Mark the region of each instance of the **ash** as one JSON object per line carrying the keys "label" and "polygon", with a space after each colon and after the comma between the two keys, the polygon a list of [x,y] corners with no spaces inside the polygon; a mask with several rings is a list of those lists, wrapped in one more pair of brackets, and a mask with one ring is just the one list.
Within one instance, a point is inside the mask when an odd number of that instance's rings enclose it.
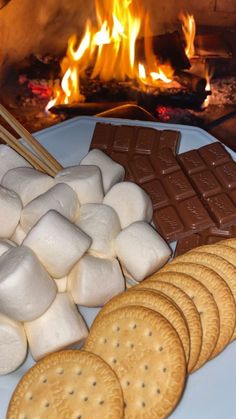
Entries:
{"label": "ash", "polygon": [[225,77],[218,79],[213,79],[211,82],[211,87],[212,93],[210,97],[210,102],[209,100],[210,105],[235,105],[236,101],[236,77],[230,76],[232,77]]}

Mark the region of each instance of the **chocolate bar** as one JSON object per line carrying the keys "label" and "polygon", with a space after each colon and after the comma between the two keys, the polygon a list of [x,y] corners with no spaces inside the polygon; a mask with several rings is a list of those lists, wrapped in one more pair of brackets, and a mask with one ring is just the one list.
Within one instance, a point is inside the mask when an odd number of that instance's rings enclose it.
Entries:
{"label": "chocolate bar", "polygon": [[104,123],[96,123],[91,145],[91,148],[97,148],[103,150],[109,155],[113,152],[118,152],[126,153],[130,155],[137,154],[151,154],[154,152],[167,147],[171,149],[174,154],[176,154],[178,150],[180,139],[180,132],[173,130],[158,130],[147,127],[123,125],[115,125]]}
{"label": "chocolate bar", "polygon": [[204,206],[175,157],[180,136],[178,132],[170,130],[158,131],[152,128],[128,126],[119,126],[98,123],[96,126],[91,144],[91,148],[100,148],[118,162],[124,166],[126,170],[126,180],[134,181],[146,190],[152,199],[154,211],[153,218],[154,225],[163,237],[168,241],[173,241],[191,235],[193,231],[198,232],[214,225]]}
{"label": "chocolate bar", "polygon": [[232,225],[236,224],[236,165],[230,155],[220,143],[216,142],[202,147],[197,150],[193,150],[183,153],[178,156],[178,160],[193,186],[199,195],[200,198],[206,207],[217,227],[223,229]]}
{"label": "chocolate bar", "polygon": [[177,240],[176,254],[180,254],[196,246],[206,243],[213,243],[223,238],[236,236],[236,165],[228,152],[218,141],[194,150],[177,155],[180,133],[173,130],[157,130],[146,127],[97,123],[94,132],[90,148],[99,148],[125,167],[126,171],[125,180],[133,181],[140,185],[151,197],[154,211],[153,222],[160,234],[169,242]]}
{"label": "chocolate bar", "polygon": [[178,240],[175,250],[175,257],[183,254],[191,250],[196,247],[206,244],[213,244],[225,239],[234,238],[236,237],[236,226],[232,226],[225,229],[220,229],[215,226],[214,227],[204,230],[201,232],[192,234],[192,235],[182,239]]}

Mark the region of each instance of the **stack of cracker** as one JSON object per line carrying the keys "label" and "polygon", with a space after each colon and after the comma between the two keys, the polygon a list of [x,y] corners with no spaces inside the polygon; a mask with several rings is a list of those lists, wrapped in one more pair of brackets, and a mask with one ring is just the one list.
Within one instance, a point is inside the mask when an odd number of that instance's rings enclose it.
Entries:
{"label": "stack of cracker", "polygon": [[[217,355],[235,338],[236,294],[234,278],[236,273],[236,240],[226,240],[214,245],[200,247],[174,259],[159,271],[126,292],[112,298],[101,310],[94,321],[82,351],[62,351],[44,358],[30,370],[20,382],[14,393],[9,406],[7,418],[22,417],[31,418],[33,410],[40,408],[41,416],[46,412],[50,418],[56,416],[64,419],[63,412],[69,412],[71,418],[148,418],[167,418],[179,403],[184,391],[188,376]],[[99,374],[96,362],[109,374],[110,392],[107,393],[107,384]],[[93,358],[89,371],[82,369],[80,359]],[[100,384],[99,393],[96,393],[96,385]],[[107,407],[106,413],[100,406]]]}
{"label": "stack of cracker", "polygon": [[219,354],[235,338],[236,304],[236,288],[234,279],[236,274],[236,239],[231,239],[212,245],[198,247],[182,256],[175,258],[158,272],[108,302],[99,313],[93,324],[85,344],[85,349],[94,352],[105,360],[117,374],[123,391],[125,403],[125,418],[165,418],[173,411],[180,399],[183,392],[187,374],[194,372]]}

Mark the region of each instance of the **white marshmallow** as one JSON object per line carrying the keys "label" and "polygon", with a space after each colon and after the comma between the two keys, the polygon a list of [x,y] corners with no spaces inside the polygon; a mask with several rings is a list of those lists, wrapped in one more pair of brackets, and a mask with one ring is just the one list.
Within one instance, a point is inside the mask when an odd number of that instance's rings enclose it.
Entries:
{"label": "white marshmallow", "polygon": [[20,224],[20,222],[17,226],[15,231],[14,232],[14,233],[11,238],[12,241],[19,245],[21,245],[23,241],[26,236],[26,234]]}
{"label": "white marshmallow", "polygon": [[39,259],[49,273],[54,278],[60,278],[67,275],[74,265],[83,255],[87,250],[91,244],[91,238],[85,233],[63,216],[54,210],[50,210],[34,225],[22,243],[32,249],[37,255]]}
{"label": "white marshmallow", "polygon": [[52,352],[56,351],[80,342],[86,338],[88,334],[88,329],[81,315],[78,311],[70,296],[66,293],[58,293],[56,298],[53,303],[49,308],[42,316],[35,320],[24,324],[29,344],[30,351],[34,359],[37,360]]}
{"label": "white marshmallow", "polygon": [[90,165],[86,166],[74,166],[66,168],[62,170],[56,175],[55,180],[56,183],[65,183],[69,185],[76,193],[78,197],[79,201],[81,205],[88,203],[101,203],[103,199],[104,195],[103,187],[102,182],[102,177],[100,169],[97,166]]}
{"label": "white marshmallow", "polygon": [[91,307],[103,306],[110,298],[124,291],[125,283],[119,263],[116,259],[105,259],[97,258],[93,256],[85,255],[75,266],[69,274],[67,287],[72,296],[72,297],[76,304]]}
{"label": "white marshmallow", "polygon": [[13,247],[14,247],[18,246],[13,241],[6,239],[0,239],[0,256],[4,254],[7,251]]}
{"label": "white marshmallow", "polygon": [[55,185],[44,193],[40,195],[33,200],[28,203],[23,209],[21,213],[20,223],[24,231],[27,232],[31,229],[42,216],[51,209],[55,210],[71,221],[74,221],[79,207],[79,202],[76,194],[71,187],[65,184],[61,183]]}
{"label": "white marshmallow", "polygon": [[24,362],[27,352],[27,341],[25,331],[23,325],[19,322],[15,321],[4,315],[0,313],[0,375],[4,375],[9,373],[15,370]]}
{"label": "white marshmallow", "polygon": [[20,167],[9,170],[3,177],[1,182],[3,186],[16,192],[19,196],[24,206],[29,202],[41,194],[45,192],[54,185],[54,179],[46,174],[29,167]]}
{"label": "white marshmallow", "polygon": [[40,316],[49,306],[55,298],[57,290],[54,282],[40,263],[36,255],[30,249],[23,246],[18,246],[10,249],[0,257],[0,302],[1,312],[13,319],[20,321],[30,321]]}
{"label": "white marshmallow", "polygon": [[147,193],[140,187],[136,184],[132,182],[121,182],[113,186],[105,196],[103,202],[104,204],[109,205],[116,211],[119,217],[122,230],[130,224],[136,221],[145,221],[150,222],[152,219],[153,209],[151,200]]}
{"label": "white marshmallow", "polygon": [[105,194],[111,188],[115,184],[124,180],[125,173],[125,169],[121,165],[114,161],[106,154],[102,151],[98,149],[93,149],[81,160],[80,165],[94,165],[99,167],[101,171],[102,175],[103,185]]}
{"label": "white marshmallow", "polygon": [[10,238],[14,232],[19,222],[21,214],[22,207],[22,203],[20,198],[17,193],[0,185],[0,238]]}
{"label": "white marshmallow", "polygon": [[101,204],[86,204],[80,207],[79,216],[76,221],[76,225],[77,225],[86,233],[92,238],[92,243],[88,251],[92,255],[100,257],[109,258],[115,257],[114,244],[114,240],[119,233],[121,229],[119,219],[117,213],[109,206]]}
{"label": "white marshmallow", "polygon": [[14,150],[10,147],[4,144],[0,144],[0,182],[7,171],[14,168],[19,167],[31,167],[31,165],[21,156]]}
{"label": "white marshmallow", "polygon": [[135,280],[140,281],[160,268],[167,262],[171,254],[171,249],[160,235],[146,222],[135,222],[120,232],[115,241],[115,247],[118,258]]}
{"label": "white marshmallow", "polygon": [[62,293],[60,292],[66,292],[67,290],[67,276],[60,278],[54,278],[54,280],[56,284],[58,291],[58,292]]}

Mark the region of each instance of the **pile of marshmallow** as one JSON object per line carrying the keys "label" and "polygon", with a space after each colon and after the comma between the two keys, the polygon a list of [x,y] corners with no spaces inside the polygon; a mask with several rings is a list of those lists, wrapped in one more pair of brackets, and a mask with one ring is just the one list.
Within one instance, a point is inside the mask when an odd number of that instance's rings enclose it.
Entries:
{"label": "pile of marshmallow", "polygon": [[100,150],[91,150],[78,165],[62,169],[54,178],[32,168],[25,160],[6,145],[0,145],[0,320],[0,374],[6,374],[16,369],[24,360],[29,346],[32,357],[37,360],[48,354],[84,340],[88,333],[88,328],[79,311],[77,306],[98,307],[103,305],[112,297],[125,289],[125,275],[140,281],[160,268],[169,258],[172,250],[150,224],[153,211],[151,200],[144,190],[134,183],[124,181],[124,168]]}

